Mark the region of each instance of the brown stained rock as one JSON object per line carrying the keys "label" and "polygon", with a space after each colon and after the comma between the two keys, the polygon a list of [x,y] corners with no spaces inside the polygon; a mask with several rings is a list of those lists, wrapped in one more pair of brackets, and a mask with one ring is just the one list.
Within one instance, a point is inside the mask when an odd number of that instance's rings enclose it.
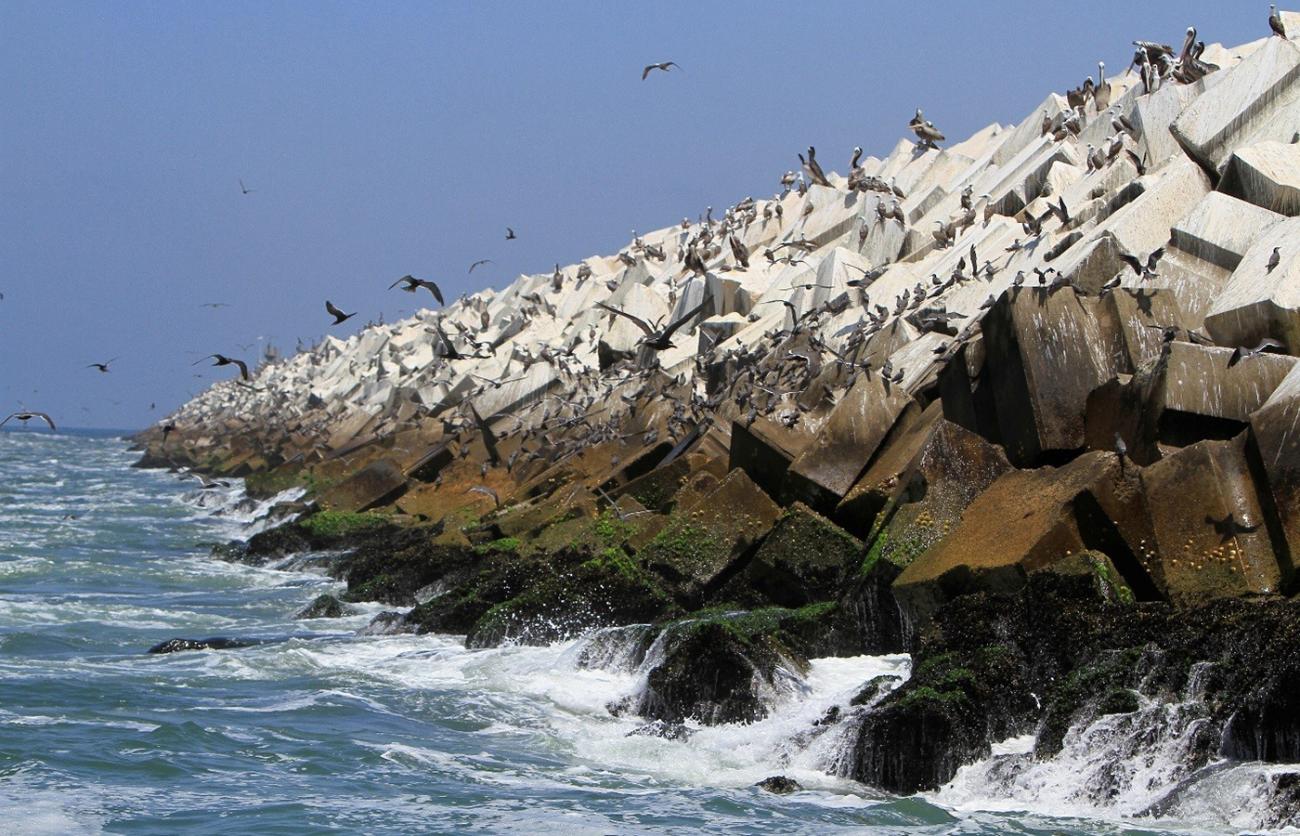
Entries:
{"label": "brown stained rock", "polygon": [[503,505],[507,505],[517,492],[517,485],[504,468],[490,468],[486,476],[482,475],[480,466],[466,459],[458,459],[440,473],[441,482],[419,484],[411,489],[395,503],[398,510],[409,515],[434,521],[442,520],[453,515],[471,518],[483,517],[496,512],[496,504],[490,496],[477,492],[470,492],[471,488],[481,485],[496,491]]}
{"label": "brown stained rock", "polygon": [[1290,577],[1296,560],[1300,560],[1300,363],[1294,368],[1262,408],[1250,417],[1251,455],[1258,464],[1256,479],[1262,509],[1272,519],[1284,577]]}
{"label": "brown stained rock", "polygon": [[741,577],[745,584],[761,593],[767,600],[780,606],[798,607],[835,598],[840,581],[846,571],[855,568],[863,552],[862,542],[800,502],[784,511],[760,546]]}
{"label": "brown stained rock", "polygon": [[730,440],[729,461],[730,469],[740,468],[764,490],[772,495],[779,495],[790,463],[806,449],[811,439],[807,433],[797,432],[759,415],[753,422],[733,421]]}
{"label": "brown stained rock", "polygon": [[878,374],[862,374],[835,406],[824,425],[801,455],[791,463],[782,495],[785,502],[802,501],[816,509],[831,510],[848,493],[904,410],[914,402],[901,385],[884,383]]}
{"label": "brown stained rock", "polygon": [[1159,560],[1171,600],[1185,605],[1218,597],[1279,592],[1286,580],[1274,551],[1245,455],[1245,433],[1232,440],[1198,442],[1143,470],[1141,479],[1147,494],[1156,542],[1149,557]]}
{"label": "brown stained rock", "polygon": [[1043,289],[1027,287],[1002,295],[983,322],[988,361],[986,367],[996,401],[999,434],[1012,462],[1020,466],[1033,465],[1048,455],[1077,450],[1084,446],[1084,415],[1088,393],[1123,370],[1117,367],[1114,345],[1119,335],[1107,331],[1099,312],[1100,300],[1078,296],[1069,288],[1052,293]]}
{"label": "brown stained rock", "polygon": [[669,580],[697,593],[715,586],[732,570],[769,531],[780,514],[780,508],[740,468],[732,471],[714,490],[689,507],[678,506],[665,527],[639,554],[647,566]]}
{"label": "brown stained rock", "polygon": [[864,473],[837,506],[833,518],[861,538],[871,534],[878,516],[888,503],[905,489],[907,472],[930,438],[937,424],[943,420],[941,403],[934,402],[922,412],[918,407],[906,410],[882,445],[879,453]]}
{"label": "brown stained rock", "polygon": [[913,557],[894,583],[895,594],[916,625],[923,626],[939,606],[954,597],[974,591],[1008,591],[1021,587],[1027,574],[1091,547],[1109,556],[1139,598],[1159,597],[1157,582],[1139,561],[1144,541],[1151,537],[1137,466],[1129,463],[1122,467],[1113,454],[1094,452],[1084,454],[1062,467],[1010,471],[996,480],[970,504],[949,536]]}
{"label": "brown stained rock", "polygon": [[406,491],[408,483],[400,468],[390,460],[384,459],[368,465],[324,492],[319,498],[320,505],[327,510],[346,511],[361,511],[394,501]]}

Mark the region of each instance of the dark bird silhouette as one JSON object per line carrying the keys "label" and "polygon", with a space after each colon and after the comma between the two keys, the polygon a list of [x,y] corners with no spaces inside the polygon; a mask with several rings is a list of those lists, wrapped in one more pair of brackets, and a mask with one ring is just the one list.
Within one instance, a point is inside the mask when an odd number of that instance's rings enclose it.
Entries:
{"label": "dark bird silhouette", "polygon": [[500,508],[501,505],[500,498],[497,492],[491,488],[483,485],[478,485],[473,487],[469,488],[467,492],[478,493],[489,497],[493,500],[496,507]]}
{"label": "dark bird silhouette", "polygon": [[1206,514],[1205,522],[1213,527],[1216,533],[1220,535],[1222,543],[1226,543],[1239,534],[1250,534],[1260,529],[1260,524],[1250,526],[1236,521],[1234,514],[1230,513],[1221,520],[1217,520]]}
{"label": "dark bird silhouette", "polygon": [[235,365],[239,368],[241,378],[246,381],[250,379],[248,369],[246,363],[240,360],[234,358],[230,358],[220,354],[212,354],[202,358],[191,365],[196,365],[206,359],[215,359],[213,366]]}
{"label": "dark bird silhouette", "polygon": [[435,321],[434,326],[442,347],[441,356],[447,359],[463,359],[466,355],[462,354],[456,349],[454,344],[442,329],[440,321]]}
{"label": "dark bird silhouette", "polygon": [[420,288],[424,288],[428,290],[440,305],[445,305],[444,298],[439,287],[433,281],[420,279],[408,274],[400,278],[390,285],[390,290],[396,287],[400,284],[405,283],[401,289],[407,292],[414,293]]}
{"label": "dark bird silhouette", "polygon": [[1156,270],[1159,262],[1164,253],[1164,247],[1154,250],[1147,258],[1145,263],[1133,254],[1122,252],[1118,255],[1127,264],[1143,279],[1158,278]]}
{"label": "dark bird silhouette", "polygon": [[101,363],[92,363],[85,366],[88,368],[95,368],[101,373],[108,373],[110,370],[109,365],[119,358],[113,358],[108,361]]}
{"label": "dark bird silhouette", "polygon": [[1127,457],[1128,449],[1126,444],[1120,434],[1116,432],[1115,436],[1114,449],[1118,459],[1121,475],[1124,471],[1124,464]]}
{"label": "dark bird silhouette", "polygon": [[203,303],[199,306],[208,308],[215,309],[229,306],[229,303],[213,302]]}
{"label": "dark bird silhouette", "polygon": [[248,189],[240,178],[239,182],[241,193],[245,195],[250,194],[254,192],[254,190]]}
{"label": "dark bird silhouette", "polygon": [[476,267],[486,264],[492,263],[492,259],[482,259],[474,262],[470,265],[468,273],[469,271],[470,275]]}
{"label": "dark bird silhouette", "polygon": [[645,66],[641,77],[644,82],[652,70],[658,70],[666,72],[673,67],[681,69],[679,65],[672,61],[658,63],[653,63]]}
{"label": "dark bird silhouette", "polygon": [[34,418],[38,418],[42,420],[49,426],[52,431],[57,431],[55,424],[52,420],[46,413],[33,411],[21,411],[12,413],[0,422],[0,428],[11,419],[19,420],[25,427],[27,422]]}
{"label": "dark bird silhouette", "polygon": [[1270,14],[1268,20],[1269,26],[1273,33],[1286,39],[1287,35],[1280,14],[1277,12],[1276,5],[1270,3]]}
{"label": "dark bird silhouette", "polygon": [[326,300],[325,305],[327,312],[336,318],[333,325],[339,324],[356,315],[354,313],[345,313],[334,305],[331,301]]}
{"label": "dark bird silhouette", "polygon": [[1266,265],[1266,273],[1271,273],[1280,263],[1280,247],[1275,247],[1270,256]]}
{"label": "dark bird silhouette", "polygon": [[517,236],[513,229],[507,226],[506,240],[516,240]]}
{"label": "dark bird silhouette", "polygon": [[1228,366],[1232,367],[1244,359],[1252,358],[1262,353],[1272,351],[1278,353],[1285,353],[1285,346],[1277,340],[1270,338],[1263,338],[1255,347],[1237,347],[1229,359]]}
{"label": "dark bird silhouette", "polygon": [[643,331],[646,335],[639,341],[644,345],[657,351],[675,347],[670,338],[675,332],[689,321],[709,303],[707,299],[663,329],[658,330],[645,321],[634,315],[601,302],[597,302],[597,306],[619,316],[629,319]]}

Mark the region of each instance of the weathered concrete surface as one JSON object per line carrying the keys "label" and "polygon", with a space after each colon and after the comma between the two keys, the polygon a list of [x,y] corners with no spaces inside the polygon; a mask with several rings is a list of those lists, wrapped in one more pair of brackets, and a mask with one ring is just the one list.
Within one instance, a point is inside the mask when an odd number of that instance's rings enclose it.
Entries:
{"label": "weathered concrete surface", "polygon": [[1293,217],[1300,214],[1300,143],[1271,141],[1235,150],[1227,163],[1219,186],[1219,190],[1274,212]]}
{"label": "weathered concrete surface", "polygon": [[[1300,218],[1292,218],[1275,225],[1257,238],[1208,312],[1205,324],[1207,332],[1220,344],[1251,347],[1266,337],[1281,340],[1292,354],[1300,353]],[[1279,250],[1280,263],[1271,272],[1266,268],[1275,247]]]}
{"label": "weathered concrete surface", "polygon": [[1300,364],[1296,364],[1265,404],[1250,417],[1250,448],[1248,453],[1257,464],[1256,481],[1264,513],[1273,521],[1272,528],[1276,529],[1275,544],[1279,547],[1284,576],[1290,576],[1300,558]]}
{"label": "weathered concrete surface", "polygon": [[407,478],[399,467],[390,460],[384,459],[372,463],[323,493],[319,499],[321,506],[329,510],[348,511],[362,511],[382,503],[394,501],[407,489]]}
{"label": "weathered concrete surface", "polygon": [[1219,170],[1225,164],[1235,148],[1270,140],[1289,142],[1296,131],[1300,131],[1300,44],[1279,38],[1269,38],[1263,46],[1234,67],[1220,72],[1222,77],[1183,111],[1170,127],[1171,132],[1189,154],[1208,169]]}
{"label": "weathered concrete surface", "polygon": [[1171,243],[1181,250],[1230,271],[1235,270],[1254,240],[1267,232],[1269,228],[1283,219],[1283,215],[1219,192],[1210,192],[1183,218],[1172,227]]}
{"label": "weathered concrete surface", "polygon": [[1297,363],[1297,358],[1283,355],[1263,354],[1243,359],[1230,366],[1233,351],[1227,348],[1209,347],[1175,341],[1170,346],[1162,395],[1164,410],[1244,422],[1264,403]]}

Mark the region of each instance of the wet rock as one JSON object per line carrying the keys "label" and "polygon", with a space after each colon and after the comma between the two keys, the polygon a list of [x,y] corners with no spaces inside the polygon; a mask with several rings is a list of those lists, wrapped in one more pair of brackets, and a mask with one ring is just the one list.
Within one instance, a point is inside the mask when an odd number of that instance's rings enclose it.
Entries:
{"label": "wet rock", "polygon": [[729,465],[731,469],[740,468],[769,495],[780,496],[784,480],[791,462],[799,456],[807,446],[810,440],[807,434],[792,431],[777,423],[758,416],[753,422],[733,422],[732,426]]}
{"label": "wet rock", "polygon": [[667,740],[678,741],[688,741],[696,732],[682,723],[671,723],[660,720],[656,720],[642,725],[627,733],[626,737],[654,737]]}
{"label": "wet rock", "polygon": [[371,600],[401,606],[411,606],[416,603],[415,592],[450,575],[470,570],[477,561],[477,556],[472,547],[438,542],[430,528],[397,529],[396,531],[366,539],[336,570],[336,574],[346,579],[348,588],[345,598],[354,601]]}
{"label": "wet rock", "polygon": [[767,792],[778,795],[784,795],[802,791],[803,787],[796,780],[783,776],[771,776],[756,783],[755,786]]}
{"label": "wet rock", "polygon": [[404,613],[393,611],[386,611],[375,615],[368,624],[357,631],[357,636],[384,636],[404,634],[414,632],[413,628],[408,624]]}
{"label": "wet rock", "polygon": [[1272,522],[1270,529],[1277,532],[1275,542],[1285,574],[1291,574],[1300,558],[1300,448],[1295,435],[1296,427],[1300,425],[1300,365],[1296,365],[1262,407],[1250,417],[1250,443],[1247,449],[1255,476],[1262,510]]}
{"label": "wet rock", "polygon": [[187,651],[236,649],[255,646],[267,643],[265,639],[249,639],[222,637],[213,637],[202,639],[175,638],[156,644],[147,651],[150,654],[164,654]]}
{"label": "wet rock", "polygon": [[333,618],[343,617],[351,613],[351,609],[342,604],[336,597],[330,594],[323,594],[318,596],[305,607],[294,615],[294,619]]}
{"label": "wet rock", "polygon": [[783,607],[797,607],[834,598],[845,570],[855,568],[863,552],[862,542],[801,503],[796,503],[782,513],[739,579],[744,584],[758,591],[771,602]]}
{"label": "wet rock", "polygon": [[904,680],[900,676],[885,674],[874,677],[862,686],[850,701],[850,706],[870,705],[898,686]]}

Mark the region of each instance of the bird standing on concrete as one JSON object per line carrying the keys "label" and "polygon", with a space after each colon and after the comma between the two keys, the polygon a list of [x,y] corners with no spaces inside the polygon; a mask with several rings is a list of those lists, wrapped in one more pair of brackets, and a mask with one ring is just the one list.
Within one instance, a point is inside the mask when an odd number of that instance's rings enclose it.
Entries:
{"label": "bird standing on concrete", "polygon": [[1280,263],[1280,247],[1275,247],[1270,256],[1266,265],[1266,273],[1271,273]]}
{"label": "bird standing on concrete", "polygon": [[1287,38],[1284,25],[1280,15],[1277,11],[1276,5],[1270,3],[1270,14],[1268,20],[1272,32],[1280,37]]}

